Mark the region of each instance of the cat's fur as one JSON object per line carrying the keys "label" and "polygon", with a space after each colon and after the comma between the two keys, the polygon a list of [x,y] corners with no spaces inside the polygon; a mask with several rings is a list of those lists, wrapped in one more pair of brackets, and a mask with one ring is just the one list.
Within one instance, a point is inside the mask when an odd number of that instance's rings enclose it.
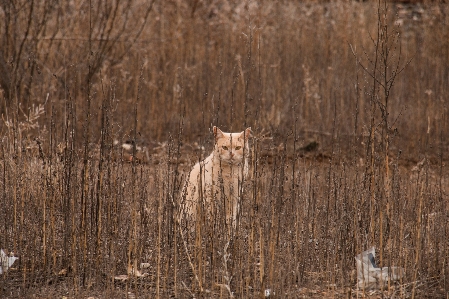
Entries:
{"label": "cat's fur", "polygon": [[239,209],[239,195],[243,180],[248,176],[248,163],[249,145],[248,141],[251,131],[250,127],[239,133],[226,133],[214,126],[213,129],[215,139],[214,148],[211,154],[202,161],[196,164],[191,171],[183,192],[184,199],[183,214],[192,221],[197,220],[199,211],[204,212],[207,220],[217,216],[217,213],[223,213],[223,211],[217,211],[216,206],[222,206],[226,211],[226,221],[235,228],[237,216]]}

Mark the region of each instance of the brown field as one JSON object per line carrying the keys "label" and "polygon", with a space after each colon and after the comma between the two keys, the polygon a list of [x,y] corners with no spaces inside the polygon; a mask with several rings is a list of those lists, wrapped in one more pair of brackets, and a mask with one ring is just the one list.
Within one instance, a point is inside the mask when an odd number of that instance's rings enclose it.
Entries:
{"label": "brown field", "polygon": [[[185,1],[56,1],[16,0],[0,2],[0,115],[0,247],[20,257],[6,274],[0,275],[0,298],[265,298],[266,289],[271,291],[269,298],[449,298],[449,282],[449,5],[443,1],[386,2],[380,1],[233,1],[229,0]],[[209,153],[213,145],[212,125],[227,131],[241,131],[250,125],[254,134],[251,140],[251,176],[244,184],[238,228],[230,241],[223,221],[204,222],[197,237],[183,233],[175,217],[181,199],[180,190],[191,166]],[[378,265],[404,267],[405,277],[381,291],[356,290],[355,255],[374,245]],[[142,148],[125,152],[119,145],[130,139]],[[122,279],[133,264],[143,274]]]}

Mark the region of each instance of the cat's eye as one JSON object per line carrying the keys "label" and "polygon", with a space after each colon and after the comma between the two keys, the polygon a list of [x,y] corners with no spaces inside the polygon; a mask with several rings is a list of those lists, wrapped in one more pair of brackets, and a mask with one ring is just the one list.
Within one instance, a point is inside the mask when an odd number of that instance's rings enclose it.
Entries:
{"label": "cat's eye", "polygon": [[223,150],[228,150],[228,147],[226,146],[222,146]]}
{"label": "cat's eye", "polygon": [[235,146],[235,150],[240,150],[241,148],[241,146],[237,146],[236,148]]}

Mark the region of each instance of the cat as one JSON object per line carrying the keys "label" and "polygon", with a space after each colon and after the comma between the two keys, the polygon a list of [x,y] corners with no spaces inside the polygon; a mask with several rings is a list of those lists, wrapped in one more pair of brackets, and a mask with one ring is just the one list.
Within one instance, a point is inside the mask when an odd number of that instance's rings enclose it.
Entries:
{"label": "cat", "polygon": [[239,211],[239,199],[242,188],[242,182],[248,177],[248,169],[249,139],[251,132],[251,127],[239,133],[228,133],[222,132],[219,128],[214,126],[213,131],[215,140],[213,152],[202,161],[194,165],[187,180],[184,188],[183,197],[184,202],[182,214],[192,221],[198,220],[197,215],[199,211],[203,210],[207,219],[212,219],[217,216],[219,212],[216,207],[224,207],[226,214],[226,221],[227,225],[232,224],[232,228],[236,229],[237,219],[237,215]]}

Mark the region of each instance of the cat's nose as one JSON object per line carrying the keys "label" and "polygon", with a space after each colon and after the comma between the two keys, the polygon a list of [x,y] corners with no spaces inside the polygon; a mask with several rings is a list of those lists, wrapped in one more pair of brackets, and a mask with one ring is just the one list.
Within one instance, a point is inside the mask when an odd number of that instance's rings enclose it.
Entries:
{"label": "cat's nose", "polygon": [[234,155],[234,153],[232,152],[230,152],[230,156],[233,157]]}

